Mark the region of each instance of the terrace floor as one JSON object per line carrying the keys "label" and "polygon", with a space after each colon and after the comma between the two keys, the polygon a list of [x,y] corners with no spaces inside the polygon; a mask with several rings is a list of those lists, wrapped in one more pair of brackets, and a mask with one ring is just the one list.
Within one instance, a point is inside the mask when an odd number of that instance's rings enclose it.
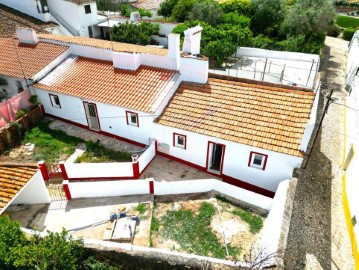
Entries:
{"label": "terrace floor", "polygon": [[[150,164],[140,176],[141,179],[149,178],[153,178],[158,181],[163,181],[161,180],[170,181],[204,179],[215,179],[220,180],[220,179],[194,168],[170,159],[163,157],[157,155]],[[61,130],[69,135],[79,137],[87,141],[91,140],[94,141],[100,140],[101,144],[108,148],[120,151],[136,152],[141,150],[142,148],[138,146],[113,138],[85,129],[63,122],[59,120],[55,120],[48,126],[52,129]]]}

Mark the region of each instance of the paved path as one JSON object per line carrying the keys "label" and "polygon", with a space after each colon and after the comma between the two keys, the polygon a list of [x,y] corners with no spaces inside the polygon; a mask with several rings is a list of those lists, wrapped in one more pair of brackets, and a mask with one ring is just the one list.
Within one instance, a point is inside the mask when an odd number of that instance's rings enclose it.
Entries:
{"label": "paved path", "polygon": [[[291,270],[300,269],[330,269],[353,270],[353,262],[348,234],[345,223],[341,197],[342,190],[341,181],[341,165],[343,145],[342,141],[343,125],[343,106],[332,104],[329,108],[321,128],[306,169],[298,170],[298,181],[289,233],[285,262],[286,268]],[[346,94],[343,87],[346,58],[347,42],[336,38],[327,37],[321,61],[322,93],[319,110],[321,115],[324,102],[324,96],[328,94],[330,89],[334,89],[333,97],[339,98],[338,103],[342,102]]]}

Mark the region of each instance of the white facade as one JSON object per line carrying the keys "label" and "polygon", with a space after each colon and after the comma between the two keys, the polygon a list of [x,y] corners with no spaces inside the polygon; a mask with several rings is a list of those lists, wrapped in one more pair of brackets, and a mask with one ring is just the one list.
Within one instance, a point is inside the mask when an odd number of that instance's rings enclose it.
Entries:
{"label": "white facade", "polygon": [[359,174],[359,31],[357,31],[351,40],[348,56],[346,82],[349,93],[346,100],[345,117],[345,125],[346,127],[344,140],[345,144],[345,153],[343,161],[343,167],[345,171],[343,182],[345,183],[346,198],[344,198],[344,209],[346,212],[347,223],[353,247],[354,257],[358,264],[359,254],[358,244],[359,242],[359,184],[358,178]]}
{"label": "white facade", "polygon": [[[241,180],[248,183],[274,192],[277,188],[280,182],[291,177],[293,169],[300,166],[302,158],[279,153],[250,146],[240,144],[192,132],[172,128],[154,123],[155,115],[89,100],[83,100],[79,98],[56,93],[52,93],[41,89],[36,89],[37,96],[43,105],[46,113],[61,118],[71,121],[84,127],[88,127],[83,101],[95,103],[97,108],[101,132],[111,134],[146,145],[148,145],[151,138],[158,140],[158,150],[173,157],[200,167],[204,170],[206,170],[208,146],[208,142],[213,142],[225,145],[225,151],[223,163],[223,177],[229,177]],[[251,151],[252,152],[260,153],[268,156],[265,170],[260,169],[248,166]],[[173,146],[173,138],[175,132],[186,136],[186,149]],[[138,114],[139,126],[128,125],[126,119],[126,111],[134,112]],[[58,96],[61,104],[61,108],[53,107],[50,100],[49,94],[53,94]]]}
{"label": "white facade", "polygon": [[47,13],[48,9],[47,5],[43,5],[39,0],[0,0],[0,3],[10,7],[21,12],[33,17],[34,17],[45,22],[47,22],[51,21],[51,17],[50,13]]}
{"label": "white facade", "polygon": [[3,83],[0,82],[0,101],[5,98],[9,98],[15,95],[24,90],[30,90],[27,86],[26,80],[22,78],[18,78],[1,75],[0,76],[1,80],[2,78]]}

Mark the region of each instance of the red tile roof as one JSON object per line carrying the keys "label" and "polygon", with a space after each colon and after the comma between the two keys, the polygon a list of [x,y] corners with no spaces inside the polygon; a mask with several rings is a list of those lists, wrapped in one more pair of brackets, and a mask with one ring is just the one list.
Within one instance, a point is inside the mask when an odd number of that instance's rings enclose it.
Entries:
{"label": "red tile roof", "polygon": [[35,18],[20,12],[4,5],[0,4],[0,37],[9,37],[13,36],[16,31],[18,27],[26,28],[30,28],[34,29],[37,33],[49,33],[45,29],[57,27],[58,25],[54,23],[50,22],[44,22]]}
{"label": "red tile roof", "polygon": [[112,50],[118,52],[144,53],[167,56],[169,50],[148,46],[137,45],[117,42],[113,42],[105,40],[90,38],[86,37],[70,36],[64,36],[49,34],[38,34],[39,38],[44,41],[57,41],[65,43],[74,44],[78,44],[80,45],[92,47]]}
{"label": "red tile roof", "polygon": [[152,113],[156,110],[153,105],[159,95],[170,82],[175,78],[178,73],[177,71],[163,69],[145,66],[141,66],[135,71],[119,69],[114,69],[112,62],[81,57],[76,58],[68,58],[59,68],[54,70],[50,75],[39,82],[35,87],[50,91],[100,102],[137,110]]}
{"label": "red tile roof", "polygon": [[179,88],[161,116],[156,120],[159,124],[190,131],[264,149],[296,156],[303,156],[299,149],[306,125],[308,121],[315,96],[313,92],[301,90],[286,89],[285,86],[249,81],[242,82],[213,78],[209,78],[208,83],[200,84],[182,82]]}
{"label": "red tile roof", "polygon": [[0,38],[0,74],[13,77],[24,78],[22,77],[30,78],[46,66],[64,52],[69,48],[64,46],[41,42],[35,45],[31,45],[19,44],[18,40],[14,38]]}
{"label": "red tile roof", "polygon": [[137,2],[131,3],[131,5],[137,8],[141,8],[149,10],[158,10],[160,8],[160,4],[166,0],[138,0]]}
{"label": "red tile roof", "polygon": [[0,164],[0,211],[2,211],[7,205],[16,195],[27,183],[34,175],[37,171],[37,165],[35,164],[31,166],[23,165],[19,164],[18,166],[8,166]]}

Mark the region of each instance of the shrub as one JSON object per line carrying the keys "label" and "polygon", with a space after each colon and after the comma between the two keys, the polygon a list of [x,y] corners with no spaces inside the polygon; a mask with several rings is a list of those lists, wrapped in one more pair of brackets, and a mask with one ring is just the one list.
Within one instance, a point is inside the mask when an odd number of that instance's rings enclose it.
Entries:
{"label": "shrub", "polygon": [[341,31],[340,32],[340,28],[336,25],[332,25],[329,30],[328,29],[327,35],[333,37],[337,37],[339,36]]}
{"label": "shrub", "polygon": [[127,23],[122,23],[115,26],[111,29],[111,36],[113,41],[123,42],[128,43],[142,45],[149,45],[152,38],[151,36],[159,33],[159,24],[153,24],[149,22],[142,22],[138,24],[130,22],[125,22]]}
{"label": "shrub", "polygon": [[240,15],[244,15],[250,17],[253,15],[254,11],[254,9],[251,1],[249,0],[227,0],[229,1],[224,1],[220,4],[222,8],[225,13],[234,12],[238,13]]}
{"label": "shrub", "polygon": [[348,40],[346,41],[351,41],[352,38],[356,30],[354,28],[348,27],[350,28],[346,28],[343,33],[343,39]]}
{"label": "shrub", "polygon": [[16,122],[12,122],[11,121],[9,130],[10,132],[10,138],[11,144],[12,146],[16,146],[21,144],[25,134],[25,131],[22,125]]}
{"label": "shrub", "polygon": [[231,56],[232,55],[236,52],[237,46],[231,43],[230,41],[226,40],[216,40],[218,41],[213,41],[208,43],[204,49],[204,54],[209,57],[213,58],[216,60],[216,64],[217,66],[221,66],[226,58]]}
{"label": "shrub", "polygon": [[17,111],[16,114],[16,119],[19,119],[27,114],[27,110],[23,109],[21,109]]}

